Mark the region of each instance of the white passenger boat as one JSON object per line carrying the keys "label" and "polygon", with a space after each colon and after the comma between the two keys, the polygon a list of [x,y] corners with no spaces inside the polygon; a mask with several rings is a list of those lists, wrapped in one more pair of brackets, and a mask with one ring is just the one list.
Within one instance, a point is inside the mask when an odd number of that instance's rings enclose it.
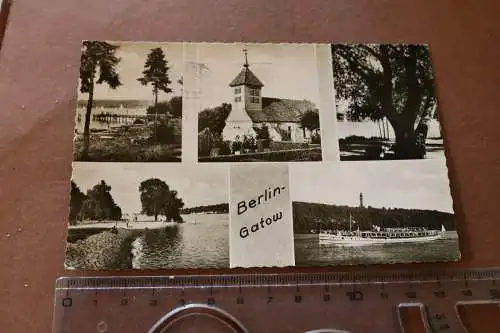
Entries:
{"label": "white passenger boat", "polygon": [[412,242],[427,242],[439,239],[443,236],[446,230],[442,224],[441,230],[429,230],[423,227],[389,228],[382,228],[374,226],[374,230],[370,231],[352,230],[352,219],[350,216],[350,231],[330,230],[323,230],[319,232],[319,243],[357,246],[362,245],[385,244]]}

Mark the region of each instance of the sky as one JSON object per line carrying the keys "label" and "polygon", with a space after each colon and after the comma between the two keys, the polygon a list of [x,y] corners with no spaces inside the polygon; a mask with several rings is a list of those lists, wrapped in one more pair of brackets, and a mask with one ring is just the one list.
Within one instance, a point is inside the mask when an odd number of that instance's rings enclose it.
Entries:
{"label": "sky", "polygon": [[352,206],[351,207],[359,206],[359,193],[363,193],[364,205],[374,207],[420,209],[436,210],[453,213],[452,202],[446,166],[443,159],[434,160],[384,161],[360,162],[318,163],[314,168],[305,164],[294,164],[291,168],[291,189],[292,201],[300,201]]}
{"label": "sky", "polygon": [[[229,85],[232,80],[236,77],[243,67],[244,61],[243,48],[248,48],[248,61],[250,65],[250,69],[264,85],[261,96],[296,99],[306,99],[318,105],[319,98],[318,87],[318,71],[314,44],[242,44],[238,43],[220,44],[198,43],[195,59],[197,63],[203,64],[204,68],[198,87],[201,91],[201,98],[200,103],[203,108],[218,106],[223,102],[230,103],[233,97],[233,92]],[[190,88],[186,85],[186,89]]]}
{"label": "sky", "polygon": [[228,170],[226,166],[214,165],[208,165],[201,167],[177,164],[159,163],[84,163],[74,162],[72,178],[84,193],[102,180],[112,187],[111,193],[117,205],[122,209],[123,213],[138,213],[141,209],[139,186],[142,181],[151,178],[158,178],[166,182],[170,189],[178,191],[178,197],[182,198],[186,207],[224,203],[228,203]]}
{"label": "sky", "polygon": [[[168,95],[162,92],[159,95],[159,100],[167,100],[176,95],[181,96],[181,87],[176,81],[181,78],[183,71],[183,62],[184,56],[182,43],[163,43],[131,42],[108,42],[111,44],[120,46],[115,55],[121,59],[116,69],[123,84],[116,89],[111,89],[105,84],[95,84],[94,99],[114,99],[153,100],[152,90],[151,86],[144,86],[136,80],[142,76],[147,55],[152,48],[160,47],[164,51],[166,59],[170,68],[169,73],[169,77],[172,82],[170,87],[174,91]],[[89,94],[83,94],[79,92],[78,99],[87,99]]]}

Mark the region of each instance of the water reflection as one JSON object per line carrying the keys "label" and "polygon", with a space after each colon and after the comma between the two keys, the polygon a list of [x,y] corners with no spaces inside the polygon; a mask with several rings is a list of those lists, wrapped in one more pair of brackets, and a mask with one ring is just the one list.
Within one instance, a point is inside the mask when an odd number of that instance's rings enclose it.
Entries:
{"label": "water reflection", "polygon": [[228,218],[227,214],[190,214],[183,217],[186,222],[184,223],[159,229],[150,229],[134,242],[134,268],[188,268],[229,267]]}

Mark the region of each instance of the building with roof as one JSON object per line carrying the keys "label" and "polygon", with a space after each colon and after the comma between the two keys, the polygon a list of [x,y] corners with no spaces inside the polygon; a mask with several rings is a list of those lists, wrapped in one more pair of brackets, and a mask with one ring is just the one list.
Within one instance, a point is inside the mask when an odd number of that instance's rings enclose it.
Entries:
{"label": "building with roof", "polygon": [[251,135],[255,137],[258,129],[267,125],[271,140],[276,141],[309,142],[311,136],[311,131],[301,127],[301,119],[303,114],[308,111],[318,111],[314,103],[307,100],[300,100],[266,97],[261,96],[264,85],[251,70],[248,62],[246,49],[245,51],[245,61],[242,69],[238,75],[230,82],[229,86],[232,90],[233,96],[231,103],[231,111],[226,121],[226,125],[223,131],[223,136],[224,140],[232,141],[245,135]]}

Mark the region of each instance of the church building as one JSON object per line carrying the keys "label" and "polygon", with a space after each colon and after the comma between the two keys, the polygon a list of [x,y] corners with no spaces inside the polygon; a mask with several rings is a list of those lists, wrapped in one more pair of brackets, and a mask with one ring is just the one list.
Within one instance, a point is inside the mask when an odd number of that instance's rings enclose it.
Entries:
{"label": "church building", "polygon": [[250,69],[247,57],[247,51],[244,49],[245,57],[245,61],[242,69],[238,75],[230,82],[229,86],[232,90],[233,97],[231,102],[232,108],[230,113],[226,121],[226,125],[223,131],[223,136],[224,140],[234,141],[237,137],[241,138],[245,135],[250,135],[256,137],[257,129],[267,126],[271,140],[276,141],[307,142],[311,139],[311,131],[301,127],[301,119],[303,114],[308,111],[319,111],[313,102],[306,100],[298,100],[267,97],[262,96],[264,85]]}

